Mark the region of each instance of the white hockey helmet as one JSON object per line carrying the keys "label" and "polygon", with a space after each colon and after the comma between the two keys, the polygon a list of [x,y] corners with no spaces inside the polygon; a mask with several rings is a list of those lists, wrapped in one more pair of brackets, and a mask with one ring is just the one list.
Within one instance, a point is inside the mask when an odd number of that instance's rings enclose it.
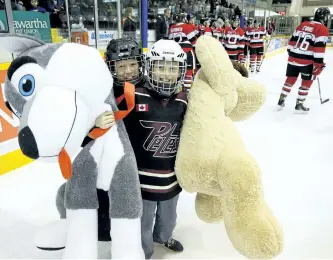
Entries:
{"label": "white hockey helmet", "polygon": [[224,23],[224,21],[220,18],[217,19],[217,23],[218,23],[220,27],[223,27]]}
{"label": "white hockey helmet", "polygon": [[147,76],[150,88],[155,91],[160,95],[164,97],[169,97],[180,89],[183,83],[185,75],[187,63],[187,56],[178,43],[173,40],[168,40],[162,39],[157,41],[148,52],[146,58],[146,64]]}

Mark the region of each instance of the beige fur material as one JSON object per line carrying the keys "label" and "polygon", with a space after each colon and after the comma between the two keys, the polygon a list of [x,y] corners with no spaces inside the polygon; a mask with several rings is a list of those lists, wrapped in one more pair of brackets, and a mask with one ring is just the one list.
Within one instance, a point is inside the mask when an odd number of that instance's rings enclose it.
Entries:
{"label": "beige fur material", "polygon": [[190,92],[188,107],[182,130],[176,164],[176,172],[179,183],[187,192],[197,192],[196,201],[196,211],[200,219],[209,223],[224,220],[225,228],[230,239],[236,250],[248,258],[265,259],[271,258],[281,254],[283,247],[283,231],[264,200],[261,178],[261,171],[255,159],[249,154],[244,145],[241,137],[234,125],[234,121],[247,119],[259,110],[264,103],[266,95],[264,87],[255,81],[244,77],[234,68],[225,50],[216,39],[208,36],[201,36],[197,42],[196,47],[197,56],[202,67],[198,73]]}

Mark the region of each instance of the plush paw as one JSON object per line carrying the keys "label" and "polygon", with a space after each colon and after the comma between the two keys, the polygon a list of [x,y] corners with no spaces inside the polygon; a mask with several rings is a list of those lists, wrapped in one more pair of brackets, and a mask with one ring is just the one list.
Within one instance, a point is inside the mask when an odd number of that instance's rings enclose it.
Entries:
{"label": "plush paw", "polygon": [[196,212],[199,218],[203,221],[207,223],[214,223],[219,222],[223,220],[223,202],[222,198],[216,196],[212,196],[200,193],[197,193],[196,198],[195,204]]}
{"label": "plush paw", "polygon": [[251,79],[243,78],[243,86],[236,89],[238,95],[238,99],[236,107],[227,115],[234,121],[238,121],[245,120],[249,118],[254,114],[262,107],[266,100],[266,91],[264,86],[255,81]]}
{"label": "plush paw", "polygon": [[39,228],[39,229],[35,235],[34,240],[35,246],[40,249],[43,250],[60,250],[64,248],[65,248],[67,239],[68,221],[65,219],[61,219],[54,222],[48,224]]}
{"label": "plush paw", "polygon": [[283,232],[279,224],[266,204],[262,209],[261,205],[259,210],[245,210],[235,215],[225,215],[225,225],[227,233],[235,248],[246,257],[252,259],[267,259],[272,258],[280,254],[283,249]]}

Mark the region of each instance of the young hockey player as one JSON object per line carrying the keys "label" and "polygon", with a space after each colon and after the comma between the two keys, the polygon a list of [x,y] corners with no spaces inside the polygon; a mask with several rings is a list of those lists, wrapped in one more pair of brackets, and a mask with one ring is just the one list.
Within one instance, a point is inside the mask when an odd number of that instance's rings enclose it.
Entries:
{"label": "young hockey player", "polygon": [[[105,54],[105,59],[114,80],[113,90],[119,109],[128,109],[124,97],[123,86],[125,82],[129,82],[135,85],[135,87],[141,87],[145,84],[144,75],[144,56],[137,42],[131,39],[125,39],[121,38],[111,40],[108,45]],[[100,206],[98,210],[98,227],[99,241],[110,241],[110,230],[109,207],[109,200],[108,193],[103,190],[98,190],[98,198]],[[95,126],[103,129],[112,127],[115,122],[114,117],[112,112],[105,112],[96,119]],[[84,144],[89,142],[92,139],[85,137]]]}
{"label": "young hockey player", "polygon": [[229,27],[230,27],[230,20],[226,18],[224,21],[224,30]]}
{"label": "young hockey player", "polygon": [[328,20],[330,16],[330,10],[326,7],[321,7],[316,10],[314,17],[314,21],[306,21],[301,23],[294,32],[288,44],[288,55],[289,55],[286,73],[287,77],[282,90],[278,103],[278,110],[281,110],[285,105],[285,100],[290,92],[298,77],[301,73],[302,82],[298,92],[298,96],[295,108],[295,112],[305,113],[309,111],[309,108],[305,107],[304,103],[314,79],[319,76],[323,69],[325,68],[324,57],[327,42],[329,34],[327,27],[324,25]]}
{"label": "young hockey player", "polygon": [[[141,222],[142,244],[145,253],[146,259],[150,259],[154,252],[154,242],[161,244],[172,251],[179,252],[183,251],[183,247],[180,242],[171,237],[176,224],[177,215],[176,211],[179,194],[182,190],[177,181],[174,168],[181,128],[187,106],[187,101],[185,97],[185,93],[179,90],[185,75],[186,67],[186,54],[174,40],[158,40],[149,51],[146,59],[147,81],[142,88],[136,88],[135,98],[136,108],[124,120],[125,125],[137,160],[143,201],[143,214]],[[108,114],[102,121],[111,120]]]}
{"label": "young hockey player", "polygon": [[238,16],[233,16],[232,21],[232,26],[230,27],[226,27],[225,31],[224,32],[224,41],[223,39],[225,49],[227,52],[231,60],[236,60],[240,62],[244,59],[244,49],[245,45],[244,32],[239,26],[239,20]]}
{"label": "young hockey player", "polygon": [[212,29],[213,37],[220,41],[222,45],[223,41],[223,37],[224,31],[223,26],[224,24],[222,19],[220,18],[218,18],[217,21],[214,22],[214,28]]}
{"label": "young hockey player", "polygon": [[212,29],[210,26],[211,25],[210,23],[210,19],[208,18],[202,18],[201,20],[200,18],[200,23],[198,27],[198,28],[200,35],[204,35],[213,36]]}
{"label": "young hockey player", "polygon": [[177,42],[181,46],[183,50],[187,55],[187,69],[184,81],[184,88],[185,92],[188,92],[192,84],[197,65],[196,64],[196,59],[194,47],[198,36],[198,32],[192,24],[186,23],[186,14],[180,14],[175,16],[176,23],[170,26],[169,31],[169,38]]}
{"label": "young hockey player", "polygon": [[247,36],[247,32],[251,27],[252,29],[253,23],[253,19],[251,18],[250,17],[247,21],[247,23],[244,29],[244,57],[241,63],[244,65],[244,64],[247,64],[247,65],[245,65],[246,67],[248,66],[247,60],[248,60],[248,56],[249,42],[249,38]]}
{"label": "young hockey player", "polygon": [[264,38],[266,34],[266,31],[264,27],[259,25],[261,24],[256,20],[254,20],[253,24],[253,28],[252,26],[247,28],[246,33],[246,37],[248,40],[249,47],[250,61],[250,69],[251,73],[254,73],[255,71],[259,73],[260,71],[261,64],[264,51]]}

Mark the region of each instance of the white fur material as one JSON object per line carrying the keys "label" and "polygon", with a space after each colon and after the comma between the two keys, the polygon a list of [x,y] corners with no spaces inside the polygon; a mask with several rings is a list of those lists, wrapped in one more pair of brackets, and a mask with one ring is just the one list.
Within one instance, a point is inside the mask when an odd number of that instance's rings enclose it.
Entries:
{"label": "white fur material", "polygon": [[[93,48],[79,44],[69,43],[70,44],[65,44],[57,50],[50,60],[46,68],[46,71],[53,74],[53,77],[49,77],[50,85],[54,85],[71,89],[79,92],[80,96],[87,104],[91,109],[93,113],[97,113],[96,116],[98,115],[99,111],[96,112],[96,104],[104,106],[104,101],[109,94],[113,85],[113,79],[103,59],[100,55],[99,51]],[[58,77],[54,76],[55,72],[59,73]],[[78,75],[72,75],[74,70]],[[93,74],[92,71],[92,65],[93,67]],[[68,57],[72,57],[69,60]]]}
{"label": "white fur material", "polygon": [[[54,222],[52,222],[46,225],[41,227],[37,232],[34,238],[34,243],[37,247],[44,248],[62,248],[66,246],[67,236],[68,224],[68,220],[66,219],[61,219]],[[52,236],[49,235],[52,234]]]}
{"label": "white fur material", "polygon": [[[70,132],[76,114],[75,97],[75,92],[67,89],[52,87],[46,87],[40,90],[31,107],[28,119],[28,124],[36,140],[40,156],[49,156],[58,155],[63,147]],[[64,126],[59,129],[58,125]]]}
{"label": "white fur material", "polygon": [[80,209],[78,210],[67,210],[67,218],[69,222],[67,241],[66,247],[63,258],[66,259],[88,259],[98,259],[98,227],[97,210]]}
{"label": "white fur material", "polygon": [[[111,233],[112,241],[111,245],[112,259],[146,259],[142,248],[141,239],[141,223],[140,219],[119,219],[111,218]],[[122,238],[126,237],[126,239]]]}
{"label": "white fur material", "polygon": [[[102,143],[104,144],[103,148],[103,152],[101,154],[102,158],[98,164],[97,188],[107,191],[111,188],[110,187],[111,181],[116,167],[120,160],[125,154],[123,146],[118,133],[117,124],[115,124],[104,136],[96,140],[96,143]],[[91,154],[94,156],[93,150],[95,149],[95,143],[91,150]]]}
{"label": "white fur material", "polygon": [[[13,78],[17,81],[23,72],[36,71],[35,76],[38,82],[38,90],[35,94],[35,98],[28,117],[28,124],[36,140],[40,157],[57,156],[66,143],[65,148],[71,157],[76,153],[88,131],[92,128],[98,115],[105,111],[105,105],[104,101],[111,91],[113,84],[113,79],[103,59],[97,50],[83,45],[70,43],[63,45],[54,53],[44,71],[31,64],[24,66],[13,74]],[[91,64],[93,64],[94,69],[92,74]],[[58,77],[55,73],[59,73]]]}

